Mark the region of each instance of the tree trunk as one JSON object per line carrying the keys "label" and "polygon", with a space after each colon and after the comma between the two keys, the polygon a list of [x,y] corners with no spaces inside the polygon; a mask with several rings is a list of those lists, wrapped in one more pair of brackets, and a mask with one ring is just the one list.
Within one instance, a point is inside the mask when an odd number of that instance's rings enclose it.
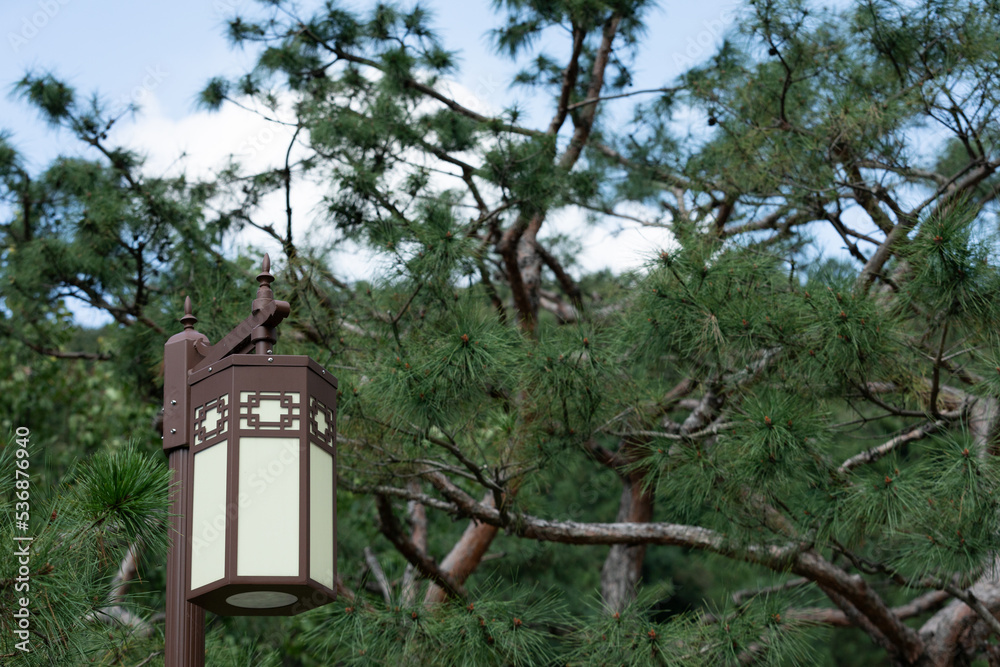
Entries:
{"label": "tree trunk", "polygon": [[[615,544],[611,548],[602,568],[601,579],[601,590],[604,603],[609,612],[620,612],[634,599],[640,579],[646,548],[643,544],[637,545]],[[643,475],[636,472],[623,478],[623,486],[617,522],[647,523],[652,519],[653,499],[651,494],[643,491]]]}
{"label": "tree trunk", "polygon": [[541,284],[541,274],[542,260],[536,246],[536,238],[544,219],[543,214],[536,214],[531,220],[518,242],[516,254],[518,268],[520,272],[527,301],[530,307],[530,322],[537,322],[539,303],[539,296],[538,291]]}
{"label": "tree trunk", "polygon": [[[408,503],[408,513],[411,526],[411,539],[417,549],[426,554],[427,550],[427,518],[425,505],[411,499]],[[407,606],[413,604],[417,596],[419,585],[416,568],[412,563],[408,563],[404,571],[401,596],[403,604]],[[416,493],[420,491],[420,483],[412,479],[407,486],[408,490]]]}
{"label": "tree trunk", "polygon": [[[456,584],[462,585],[479,565],[483,557],[488,550],[499,529],[495,526],[473,520],[469,523],[462,536],[441,563],[440,569],[451,577]],[[447,592],[439,586],[432,583],[429,587],[425,597],[425,604],[431,604],[445,601],[447,597]],[[490,507],[494,506],[492,493],[487,493],[482,504]]]}
{"label": "tree trunk", "polygon": [[[920,666],[943,667],[958,664],[986,647],[985,639],[989,631],[978,614],[963,601],[955,599],[925,622],[919,631],[926,647]],[[1000,429],[1000,407],[995,399],[980,397],[969,410],[968,427],[970,433],[986,455],[997,455],[998,433]],[[992,565],[969,590],[996,617],[1000,610],[1000,554],[996,554]],[[992,661],[991,651],[987,651],[988,658]],[[981,632],[976,632],[976,628],[982,628]]]}

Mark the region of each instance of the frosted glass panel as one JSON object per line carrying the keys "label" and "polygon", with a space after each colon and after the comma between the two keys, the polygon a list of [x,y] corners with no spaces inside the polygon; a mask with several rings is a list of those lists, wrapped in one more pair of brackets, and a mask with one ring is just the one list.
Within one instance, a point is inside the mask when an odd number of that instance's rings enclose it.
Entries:
{"label": "frosted glass panel", "polygon": [[334,590],[334,510],[333,506],[334,480],[333,457],[316,445],[310,444],[310,578]]}
{"label": "frosted glass panel", "polygon": [[239,518],[237,542],[237,575],[242,576],[298,576],[299,508],[299,441],[295,438],[273,438],[241,437],[239,444]]}
{"label": "frosted glass panel", "polygon": [[222,442],[194,454],[192,533],[191,589],[194,589],[216,581],[225,575],[226,489],[227,459],[227,442]]}

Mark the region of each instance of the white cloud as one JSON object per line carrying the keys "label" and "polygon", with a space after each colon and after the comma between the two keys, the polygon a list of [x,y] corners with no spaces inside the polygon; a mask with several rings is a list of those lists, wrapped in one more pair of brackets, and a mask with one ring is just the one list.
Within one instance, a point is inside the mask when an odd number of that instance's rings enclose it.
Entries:
{"label": "white cloud", "polygon": [[[166,116],[157,100],[155,90],[145,90],[140,97],[141,111],[134,120],[119,127],[113,139],[124,145],[135,147],[147,155],[147,168],[151,174],[175,174],[182,171],[192,178],[209,178],[232,159],[239,161],[248,173],[283,166],[287,149],[294,132],[293,127],[269,121],[256,114],[228,103],[216,112],[198,111],[176,119]],[[640,267],[651,253],[674,244],[671,235],[664,229],[621,218],[608,218],[596,225],[588,222],[586,213],[580,209],[570,208],[553,212],[542,231],[542,238],[559,233],[574,238],[583,246],[578,265],[587,272],[608,268],[616,273]],[[298,244],[308,239],[328,246],[334,233],[331,226],[322,224],[320,204],[328,186],[321,182],[299,178],[292,187],[293,236]],[[382,264],[369,253],[352,248],[331,257],[335,274],[348,279],[372,279]],[[499,108],[491,97],[490,82],[483,82],[479,90],[471,90],[455,82],[447,82],[445,89],[463,103],[483,114],[499,113]],[[272,224],[280,231],[284,230],[286,221],[284,193],[280,191],[265,198],[254,219],[262,224]],[[280,245],[263,232],[248,228],[233,239],[233,247],[246,248],[251,246],[269,251],[276,260],[280,258]],[[633,217],[654,222],[661,221],[655,212],[643,206],[623,206],[619,211]],[[290,120],[292,116],[288,109],[279,109],[271,116]],[[305,152],[300,148],[292,153],[293,160]],[[436,176],[443,186],[447,177]]]}
{"label": "white cloud", "polygon": [[[238,162],[248,174],[283,167],[289,144],[294,134],[294,127],[265,119],[260,115],[231,104],[224,104],[218,112],[197,111],[176,119],[165,116],[154,91],[147,91],[139,99],[141,110],[134,121],[122,126],[113,139],[146,155],[148,173],[158,175],[176,175],[182,173],[193,179],[209,179],[232,161]],[[317,229],[321,201],[328,188],[322,183],[301,176],[292,180],[293,240],[299,245],[311,234],[319,243],[326,234]],[[282,257],[280,244],[265,232],[247,226],[229,242],[233,250],[253,248],[269,252],[279,267]],[[260,225],[273,225],[280,235],[286,229],[285,193],[280,190],[265,197],[252,217]],[[337,275],[349,279],[366,278],[371,272],[371,258],[353,248],[332,257]],[[303,155],[301,136],[291,154],[292,162]],[[292,117],[285,108],[266,115],[282,120]]]}

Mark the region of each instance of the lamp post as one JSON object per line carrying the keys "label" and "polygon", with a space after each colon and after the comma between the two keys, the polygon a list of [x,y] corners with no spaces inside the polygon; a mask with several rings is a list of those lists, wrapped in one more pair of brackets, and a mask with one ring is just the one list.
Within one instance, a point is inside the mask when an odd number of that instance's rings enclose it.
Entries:
{"label": "lamp post", "polygon": [[204,609],[223,615],[293,615],[335,600],[336,484],[336,417],[337,379],[308,356],[275,355],[276,327],[290,312],[289,303],[273,299],[269,257],[265,254],[251,315],[214,346],[196,330],[190,299],[185,299],[184,330],[166,341],[164,357],[164,445],[174,482],[171,493],[172,541],[168,554],[165,660],[166,667],[204,667]]}

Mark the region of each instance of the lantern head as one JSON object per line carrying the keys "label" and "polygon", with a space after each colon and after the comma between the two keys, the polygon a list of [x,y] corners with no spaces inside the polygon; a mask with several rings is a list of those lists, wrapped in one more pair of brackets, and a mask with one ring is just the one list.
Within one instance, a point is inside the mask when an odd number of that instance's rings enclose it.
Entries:
{"label": "lantern head", "polygon": [[185,517],[189,566],[188,600],[219,615],[293,615],[333,601],[336,587],[336,429],[337,379],[305,355],[234,354],[189,374],[190,411],[188,490],[191,512]]}

